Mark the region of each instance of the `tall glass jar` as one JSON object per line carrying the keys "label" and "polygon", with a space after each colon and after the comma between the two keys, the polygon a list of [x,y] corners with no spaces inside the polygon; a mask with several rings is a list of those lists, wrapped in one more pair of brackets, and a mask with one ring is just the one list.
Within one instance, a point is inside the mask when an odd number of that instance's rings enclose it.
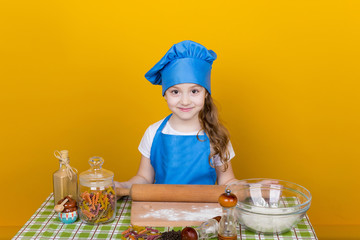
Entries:
{"label": "tall glass jar", "polygon": [[69,157],[68,150],[61,150],[54,153],[55,157],[59,159],[60,168],[57,171],[53,173],[53,187],[54,201],[54,205],[58,204],[59,200],[64,198],[69,195],[71,195],[73,199],[77,200],[78,191],[78,187],[77,170],[69,165]]}
{"label": "tall glass jar", "polygon": [[91,167],[88,171],[83,172],[79,175],[80,185],[78,201],[79,213],[80,218],[84,223],[91,224],[95,224],[111,222],[115,219],[116,211],[116,204],[115,187],[113,179],[114,177],[114,173],[102,168],[104,162],[103,158],[99,157],[93,157],[88,161]]}

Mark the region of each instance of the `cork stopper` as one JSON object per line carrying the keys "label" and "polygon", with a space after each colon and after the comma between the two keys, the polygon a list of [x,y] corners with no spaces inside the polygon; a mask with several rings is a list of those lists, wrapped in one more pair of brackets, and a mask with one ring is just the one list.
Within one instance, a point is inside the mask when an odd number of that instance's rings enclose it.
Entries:
{"label": "cork stopper", "polygon": [[69,157],[68,150],[63,150],[59,151],[60,153],[60,157],[63,159],[68,159]]}

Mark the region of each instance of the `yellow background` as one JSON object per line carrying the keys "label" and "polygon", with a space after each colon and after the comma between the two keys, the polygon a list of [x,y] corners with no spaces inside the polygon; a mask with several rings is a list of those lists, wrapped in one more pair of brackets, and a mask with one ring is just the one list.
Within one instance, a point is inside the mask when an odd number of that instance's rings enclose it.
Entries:
{"label": "yellow background", "polygon": [[105,159],[105,168],[114,171],[116,180],[125,181],[136,173],[140,157],[137,147],[146,128],[169,113],[159,86],[153,86],[145,80],[144,75],[174,43],[188,39],[198,42],[215,51],[219,55],[212,68],[212,90],[223,120],[230,131],[236,156],[232,161],[237,178],[269,177],[291,181],[307,187],[314,197],[308,214],[320,239],[332,238],[343,228],[358,234],[354,229],[360,226],[359,136],[360,24],[360,1],[208,1],[44,1],[1,1],[0,6],[0,90],[1,118],[0,122],[1,190],[1,226],[16,229],[13,234],[23,225],[52,191],[52,173],[58,169],[58,161],[53,155],[54,150],[69,149],[72,165],[81,172],[88,169],[88,158],[97,154]]}

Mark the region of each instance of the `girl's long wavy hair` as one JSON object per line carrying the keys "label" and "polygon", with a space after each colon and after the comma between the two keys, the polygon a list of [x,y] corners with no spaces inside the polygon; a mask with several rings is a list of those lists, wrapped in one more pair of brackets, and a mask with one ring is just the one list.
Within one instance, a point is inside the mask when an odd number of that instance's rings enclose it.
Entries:
{"label": "girl's long wavy hair", "polygon": [[222,162],[224,167],[222,171],[226,171],[228,167],[228,163],[230,155],[228,148],[228,144],[230,139],[230,135],[228,131],[224,125],[220,122],[216,105],[215,105],[211,96],[209,93],[207,93],[205,99],[204,105],[202,109],[199,113],[199,119],[202,129],[209,137],[211,146],[213,150],[210,154],[209,158],[209,162],[212,167],[215,167],[211,163],[211,159],[216,155],[220,156],[220,161]]}

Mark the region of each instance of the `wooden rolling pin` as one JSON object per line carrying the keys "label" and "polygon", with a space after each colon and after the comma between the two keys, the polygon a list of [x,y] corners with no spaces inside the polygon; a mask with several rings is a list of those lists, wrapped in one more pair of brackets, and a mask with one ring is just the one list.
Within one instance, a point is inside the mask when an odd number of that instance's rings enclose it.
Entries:
{"label": "wooden rolling pin", "polygon": [[220,195],[225,192],[226,186],[222,185],[183,185],[161,184],[133,184],[131,189],[121,188],[116,188],[116,194],[120,196],[124,196],[129,195],[135,201],[172,202],[217,202]]}

